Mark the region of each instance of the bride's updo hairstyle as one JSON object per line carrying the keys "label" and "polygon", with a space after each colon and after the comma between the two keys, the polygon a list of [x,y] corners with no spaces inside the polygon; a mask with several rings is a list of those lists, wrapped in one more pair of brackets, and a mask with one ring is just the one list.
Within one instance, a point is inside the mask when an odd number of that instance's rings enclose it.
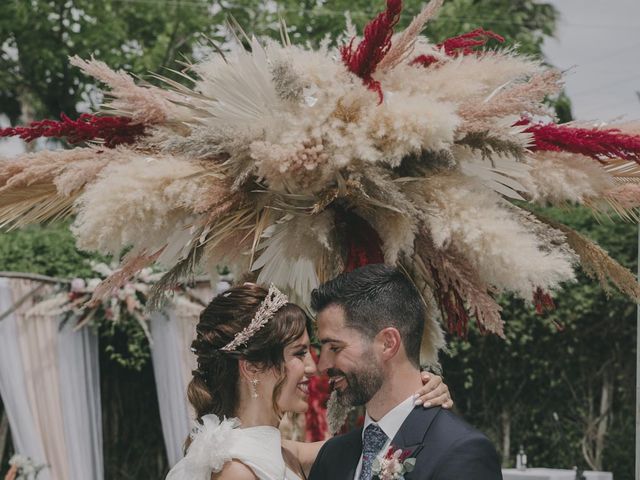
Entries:
{"label": "bride's updo hairstyle", "polygon": [[196,412],[198,419],[207,414],[213,413],[220,417],[233,417],[239,400],[239,359],[244,359],[266,370],[273,368],[280,372],[281,376],[274,389],[272,400],[274,411],[281,415],[277,405],[277,400],[286,379],[286,373],[284,367],[284,347],[302,336],[310,324],[310,319],[299,306],[289,303],[280,308],[270,320],[242,346],[232,353],[220,350],[234,339],[235,335],[249,325],[257,310],[268,294],[267,290],[255,284],[245,284],[230,289],[215,297],[202,312],[196,329],[197,335],[191,348],[197,357],[198,366],[188,387],[188,397]]}

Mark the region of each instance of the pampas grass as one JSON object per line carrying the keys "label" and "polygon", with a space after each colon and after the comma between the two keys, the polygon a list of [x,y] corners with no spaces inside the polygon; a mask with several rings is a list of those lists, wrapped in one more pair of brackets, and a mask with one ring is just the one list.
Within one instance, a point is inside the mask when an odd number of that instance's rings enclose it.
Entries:
{"label": "pampas grass", "polygon": [[484,281],[502,291],[511,291],[532,302],[535,289],[556,290],[561,283],[574,280],[573,266],[576,260],[564,252],[556,249],[547,250],[542,241],[533,234],[504,207],[500,198],[477,184],[454,177],[442,177],[429,180],[428,186],[433,199],[431,211],[427,215],[426,221],[436,247],[442,249],[451,246],[468,260]]}
{"label": "pampas grass", "polygon": [[196,175],[203,172],[202,167],[177,157],[155,157],[130,154],[129,161],[109,166],[102,171],[98,180],[87,188],[76,202],[78,215],[72,229],[78,240],[79,248],[94,250],[109,254],[118,255],[123,248],[134,246],[136,251],[156,251],[164,247],[172,233],[188,227],[194,199],[198,197],[198,190],[205,191],[206,185],[199,184]]}
{"label": "pampas grass", "polygon": [[590,158],[582,155],[560,152],[539,152],[528,157],[528,163],[531,167],[528,187],[532,201],[543,204],[562,205],[569,203],[583,204],[589,199],[601,197],[611,190],[614,185],[611,176],[597,162]]}
{"label": "pampas grass", "polygon": [[78,67],[85,73],[106,84],[110,89],[109,95],[114,98],[106,106],[118,115],[129,115],[137,123],[155,124],[164,122],[170,118],[178,116],[179,112],[169,100],[176,100],[180,98],[176,94],[150,85],[146,86],[138,86],[130,75],[123,71],[115,72],[103,62],[93,59],[86,61],[74,55],[70,60],[71,65]]}
{"label": "pampas grass", "polygon": [[476,101],[467,101],[460,106],[458,113],[464,120],[460,130],[464,132],[481,131],[489,129],[495,118],[514,115],[531,114],[538,114],[543,115],[549,113],[549,108],[542,103],[545,97],[557,94],[561,87],[560,80],[562,75],[557,71],[549,70],[542,73],[533,75],[528,81],[500,88],[485,99],[473,99]]}

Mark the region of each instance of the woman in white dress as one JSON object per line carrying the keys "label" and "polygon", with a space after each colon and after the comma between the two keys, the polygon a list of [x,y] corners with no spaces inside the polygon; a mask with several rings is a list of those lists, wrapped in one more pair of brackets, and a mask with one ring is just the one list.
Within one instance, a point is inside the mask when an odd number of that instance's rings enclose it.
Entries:
{"label": "woman in white dress", "polygon": [[[278,425],[285,412],[301,413],[307,410],[308,386],[310,378],[316,374],[316,366],[310,352],[311,321],[302,308],[288,301],[287,297],[272,286],[268,291],[253,283],[230,289],[213,299],[201,314],[192,348],[197,357],[198,365],[188,389],[188,395],[198,417],[194,428],[186,443],[187,454],[169,473],[166,480],[300,480],[306,477],[323,442],[306,443],[282,440]],[[447,388],[438,376],[433,375],[425,379],[425,386],[417,393],[434,404],[448,407],[452,404]]]}

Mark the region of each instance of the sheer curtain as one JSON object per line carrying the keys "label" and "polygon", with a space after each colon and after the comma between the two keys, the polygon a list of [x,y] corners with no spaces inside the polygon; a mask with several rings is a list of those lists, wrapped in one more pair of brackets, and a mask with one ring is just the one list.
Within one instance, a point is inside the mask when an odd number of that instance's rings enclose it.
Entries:
{"label": "sheer curtain", "polygon": [[[13,313],[5,314],[10,311],[14,304],[10,289],[10,281],[5,278],[0,278],[0,315],[4,315],[4,319],[0,320],[0,391],[9,422],[14,445],[17,451],[23,455],[33,458],[35,462],[40,464],[47,463],[43,444],[35,425],[26,391],[24,370],[18,340],[17,316]],[[39,476],[39,480],[49,480],[53,477],[47,468]]]}
{"label": "sheer curtain", "polygon": [[75,332],[70,324],[60,331],[58,338],[58,353],[60,386],[67,452],[70,466],[70,478],[75,480],[88,479],[102,480],[104,476],[103,468],[104,464],[103,455],[102,420],[99,367],[98,337],[88,328],[83,328]]}
{"label": "sheer curtain", "polygon": [[33,306],[33,298],[20,302],[39,285],[33,281],[0,278],[0,311],[5,312],[13,309],[12,313],[0,322],[0,359],[1,394],[7,410],[13,436],[20,454],[32,456],[35,460],[50,465],[41,478],[56,480],[103,480],[102,437],[97,340],[88,328],[74,333],[70,327],[59,331],[59,321],[51,318],[24,315]]}
{"label": "sheer curtain", "polygon": [[196,319],[191,320],[178,317],[172,309],[164,313],[152,313],[150,328],[153,341],[152,350],[152,358],[163,433],[169,465],[173,467],[183,456],[183,446],[190,429],[190,423],[192,416],[185,391],[190,380],[190,372],[196,366],[191,364],[195,359],[188,348],[194,336]]}

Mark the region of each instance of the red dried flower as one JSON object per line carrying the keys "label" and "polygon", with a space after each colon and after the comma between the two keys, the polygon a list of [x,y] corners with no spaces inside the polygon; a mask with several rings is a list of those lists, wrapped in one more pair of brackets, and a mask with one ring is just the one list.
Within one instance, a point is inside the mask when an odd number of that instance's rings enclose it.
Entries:
{"label": "red dried flower", "polygon": [[380,83],[371,77],[391,46],[391,39],[394,27],[398,23],[402,7],[402,0],[387,0],[387,9],[365,26],[362,42],[354,49],[353,43],[355,39],[351,39],[350,43],[340,48],[342,59],[349,70],[361,78],[368,87],[378,93],[380,102],[383,100],[383,96]]}
{"label": "red dried flower", "polygon": [[619,158],[640,163],[640,136],[623,133],[618,129],[579,128],[551,123],[545,124],[534,124],[527,118],[523,118],[514,125],[519,126],[530,125],[525,131],[533,134],[534,142],[532,150],[545,151],[562,151],[581,154],[602,161],[608,158]]}
{"label": "red dried flower", "polygon": [[[309,382],[309,395],[308,400],[309,406],[305,416],[305,421],[306,441],[321,441],[327,438],[328,427],[326,415],[327,407],[327,403],[329,396],[329,383],[327,375],[316,375],[311,378]],[[319,360],[315,351],[311,351],[315,363]]]}
{"label": "red dried flower", "polygon": [[144,135],[145,125],[141,124],[132,124],[130,118],[114,116],[110,117],[106,116],[102,117],[91,114],[82,114],[77,120],[73,120],[63,113],[61,117],[61,121],[45,120],[33,122],[27,126],[12,127],[0,129],[0,137],[16,136],[28,142],[43,137],[64,139],[71,144],[94,140],[102,140],[107,148],[112,148],[120,144],[131,144],[140,136]]}
{"label": "red dried flower", "polygon": [[[495,40],[501,43],[505,42],[505,38],[489,30],[484,30],[482,27],[475,30],[453,37],[447,39],[437,45],[438,48],[444,49],[445,54],[449,56],[469,55],[477,53],[476,47],[480,47],[485,45],[491,39]],[[435,56],[423,54],[417,57],[410,62],[411,65],[419,65],[427,67],[439,60]]]}
{"label": "red dried flower", "polygon": [[534,298],[533,298],[536,310],[536,313],[540,315],[546,312],[551,311],[555,309],[555,304],[552,297],[549,293],[542,290],[539,286],[534,293]]}

